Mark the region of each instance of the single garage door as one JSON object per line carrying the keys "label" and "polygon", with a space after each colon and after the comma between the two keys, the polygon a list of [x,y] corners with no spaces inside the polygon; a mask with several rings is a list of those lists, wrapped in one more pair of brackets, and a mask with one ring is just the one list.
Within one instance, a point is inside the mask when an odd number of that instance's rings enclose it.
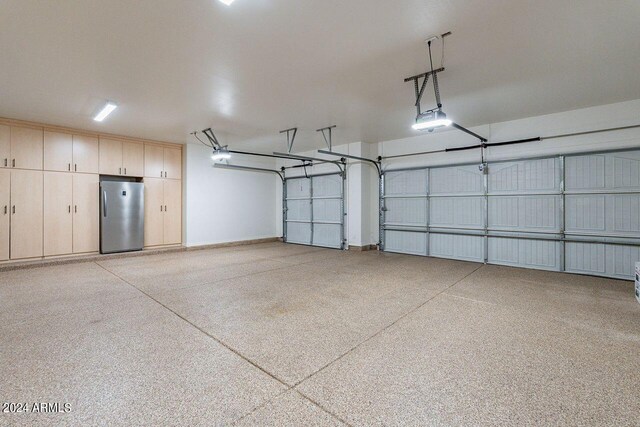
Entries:
{"label": "single garage door", "polygon": [[284,238],[286,242],[341,249],[344,249],[344,195],[343,176],[339,174],[328,174],[297,178],[289,178],[285,179]]}
{"label": "single garage door", "polygon": [[565,156],[490,163],[482,171],[477,164],[385,172],[383,180],[383,249],[387,251],[474,261],[522,267],[589,274],[628,279],[633,277],[634,263],[640,259],[640,151],[621,151],[615,152]]}

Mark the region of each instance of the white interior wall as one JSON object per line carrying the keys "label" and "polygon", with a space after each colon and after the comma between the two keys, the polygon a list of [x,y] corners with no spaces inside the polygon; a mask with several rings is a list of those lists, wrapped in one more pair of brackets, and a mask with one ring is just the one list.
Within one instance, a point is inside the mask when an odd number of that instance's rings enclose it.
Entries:
{"label": "white interior wall", "polygon": [[[280,185],[280,179],[274,174],[217,169],[213,168],[210,149],[194,144],[187,144],[185,151],[184,211],[183,216],[184,241],[186,246],[194,246],[275,237],[279,236],[276,224],[276,190]],[[264,159],[243,158],[236,163],[258,167],[273,169],[276,161]]]}

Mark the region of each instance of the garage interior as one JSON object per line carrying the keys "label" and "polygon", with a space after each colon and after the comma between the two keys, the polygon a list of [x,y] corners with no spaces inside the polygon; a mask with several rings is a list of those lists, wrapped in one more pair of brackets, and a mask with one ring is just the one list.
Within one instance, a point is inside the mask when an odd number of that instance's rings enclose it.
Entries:
{"label": "garage interior", "polygon": [[0,263],[0,425],[640,425],[640,159],[639,6],[638,2],[500,1],[429,0],[321,2],[227,0],[49,3],[11,0],[0,4]]}

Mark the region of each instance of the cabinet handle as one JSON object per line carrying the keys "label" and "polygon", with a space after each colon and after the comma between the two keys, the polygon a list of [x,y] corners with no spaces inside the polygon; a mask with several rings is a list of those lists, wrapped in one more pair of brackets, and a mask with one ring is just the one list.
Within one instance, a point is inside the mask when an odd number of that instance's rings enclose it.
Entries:
{"label": "cabinet handle", "polygon": [[4,207],[4,214],[6,215],[8,212],[8,208],[6,204]]}
{"label": "cabinet handle", "polygon": [[15,214],[16,212],[15,205],[13,205],[12,210],[12,214]]}
{"label": "cabinet handle", "polygon": [[163,211],[163,207],[161,204],[160,208],[161,212]]}
{"label": "cabinet handle", "polygon": [[71,213],[71,205],[68,205],[68,213]]}
{"label": "cabinet handle", "polygon": [[125,166],[124,171],[125,176],[127,174],[127,170]]}
{"label": "cabinet handle", "polygon": [[71,171],[71,163],[68,163],[68,171]]}
{"label": "cabinet handle", "polygon": [[160,173],[160,177],[163,177],[163,173],[162,170]]}
{"label": "cabinet handle", "polygon": [[14,158],[12,161],[12,167],[16,167],[16,162]]}
{"label": "cabinet handle", "polygon": [[77,205],[74,205],[74,213],[77,213]]}
{"label": "cabinet handle", "polygon": [[167,177],[167,173],[165,170],[164,175],[165,179]]}
{"label": "cabinet handle", "polygon": [[167,205],[164,206],[164,211],[167,212]]}
{"label": "cabinet handle", "polygon": [[74,164],[74,171],[77,172],[77,164]]}
{"label": "cabinet handle", "polygon": [[119,168],[119,174],[122,174],[122,168]]}
{"label": "cabinet handle", "polygon": [[8,165],[8,160],[6,157],[4,160],[4,167],[7,167]]}

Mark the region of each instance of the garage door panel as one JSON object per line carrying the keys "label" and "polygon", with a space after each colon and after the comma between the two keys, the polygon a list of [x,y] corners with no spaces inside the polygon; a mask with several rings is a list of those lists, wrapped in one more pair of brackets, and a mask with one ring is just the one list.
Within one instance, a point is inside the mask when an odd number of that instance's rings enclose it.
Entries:
{"label": "garage door panel", "polygon": [[562,177],[559,158],[547,158],[543,159],[528,160],[509,162],[503,162],[490,165],[488,179],[488,190],[490,194],[516,194],[543,192],[559,192]]}
{"label": "garage door panel", "polygon": [[513,231],[513,230],[529,232],[559,232],[561,228],[561,206],[562,200],[560,195],[546,195],[544,196],[493,196],[488,199],[489,206],[488,215],[488,225],[490,229],[497,230]]}
{"label": "garage door panel", "polygon": [[311,180],[307,178],[302,178],[298,179],[287,179],[286,184],[287,198],[307,198],[311,197]]}
{"label": "garage door panel", "polygon": [[[313,199],[313,220],[316,221],[341,222],[342,210],[341,199]],[[315,186],[314,191],[315,193]]]}
{"label": "garage door panel", "polygon": [[435,227],[444,227],[480,229],[484,227],[484,213],[483,211],[484,201],[483,197],[435,197],[430,199],[430,226]]}
{"label": "garage door panel", "polygon": [[561,267],[562,244],[559,242],[543,240],[489,237],[488,242],[488,262],[494,264],[515,266],[518,267],[559,271]]}
{"label": "garage door panel", "polygon": [[467,166],[445,167],[431,169],[429,177],[429,192],[434,195],[443,194],[453,194],[457,195],[470,194],[483,194],[484,190],[483,176],[477,165],[471,165]]}
{"label": "garage door panel", "polygon": [[630,151],[613,153],[572,156],[567,157],[565,161],[566,167],[566,190],[571,191],[631,191],[640,191],[640,151]]}
{"label": "garage door panel", "polygon": [[640,237],[640,194],[588,194],[583,195],[566,195],[566,233],[588,233],[608,235],[617,235],[631,237]]}
{"label": "garage door panel", "polygon": [[307,221],[311,221],[311,205],[310,200],[301,200],[287,200],[287,220]]}
{"label": "garage door panel", "polygon": [[287,242],[294,243],[307,244],[311,244],[311,223],[307,223],[287,222]]}
{"label": "garage door panel", "polygon": [[393,225],[418,226],[427,226],[427,198],[387,198],[385,201],[386,212],[385,213],[385,223]]}
{"label": "garage door panel", "polygon": [[385,245],[385,251],[427,256],[427,233],[403,231],[397,231],[387,230],[385,233],[386,238]]}
{"label": "garage door panel", "polygon": [[327,175],[325,176],[318,176],[312,178],[313,197],[335,197],[340,198],[342,194],[342,177],[339,175]]}
{"label": "garage door panel", "polygon": [[431,233],[429,236],[429,255],[436,257],[448,258],[473,261],[480,262],[484,262],[484,238],[480,236],[473,236],[446,234],[441,234]]}
{"label": "garage door panel", "polygon": [[398,171],[395,172],[391,171],[385,173],[385,195],[397,196],[408,195],[427,195],[427,180],[428,172],[425,168],[420,170]]}
{"label": "garage door panel", "polygon": [[314,224],[313,235],[313,246],[323,246],[337,248],[341,247],[341,224]]}
{"label": "garage door panel", "polygon": [[640,258],[640,248],[636,246],[594,243],[566,242],[566,271],[571,272],[587,274],[600,275],[625,279],[632,279],[634,276],[634,265]]}

